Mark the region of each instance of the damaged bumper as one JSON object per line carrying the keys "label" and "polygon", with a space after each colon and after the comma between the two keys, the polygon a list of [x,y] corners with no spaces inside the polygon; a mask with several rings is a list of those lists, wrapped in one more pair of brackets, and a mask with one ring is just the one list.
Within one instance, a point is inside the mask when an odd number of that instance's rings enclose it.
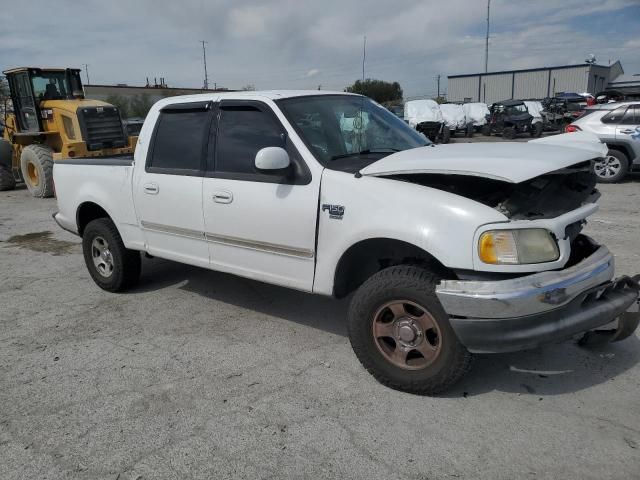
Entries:
{"label": "damaged bumper", "polygon": [[560,271],[549,271],[501,281],[465,281],[451,280],[443,281],[436,289],[437,296],[450,317],[451,324],[461,342],[472,352],[489,353],[523,350],[544,344],[558,342],[611,323],[617,319],[620,331],[638,322],[638,297],[640,288],[637,281],[628,277],[612,280],[614,272],[614,258],[605,246],[600,246],[590,255],[575,265]]}

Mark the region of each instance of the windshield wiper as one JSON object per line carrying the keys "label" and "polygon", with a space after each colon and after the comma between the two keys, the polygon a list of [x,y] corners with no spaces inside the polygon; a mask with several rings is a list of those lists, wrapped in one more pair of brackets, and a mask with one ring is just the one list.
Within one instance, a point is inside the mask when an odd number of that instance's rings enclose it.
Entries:
{"label": "windshield wiper", "polygon": [[377,149],[373,150],[369,149],[365,149],[358,152],[354,152],[332,156],[330,159],[331,161],[339,159],[363,155],[368,154],[377,154],[392,153],[402,151],[394,148],[385,148],[383,149]]}

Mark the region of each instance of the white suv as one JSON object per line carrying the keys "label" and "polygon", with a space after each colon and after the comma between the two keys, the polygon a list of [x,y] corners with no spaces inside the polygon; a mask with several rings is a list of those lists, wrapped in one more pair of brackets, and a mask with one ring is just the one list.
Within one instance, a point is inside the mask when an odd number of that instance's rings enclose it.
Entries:
{"label": "white suv", "polygon": [[600,182],[613,183],[621,181],[629,171],[640,170],[640,100],[636,101],[604,104],[587,107],[584,114],[566,128],[566,132],[585,131],[596,134],[609,148],[608,156],[595,164],[595,172]]}

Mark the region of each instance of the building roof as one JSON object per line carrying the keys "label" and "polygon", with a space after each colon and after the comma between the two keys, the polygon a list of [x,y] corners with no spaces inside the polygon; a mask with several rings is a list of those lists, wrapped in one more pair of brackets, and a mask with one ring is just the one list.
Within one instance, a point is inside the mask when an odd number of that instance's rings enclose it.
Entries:
{"label": "building roof", "polygon": [[640,86],[640,74],[622,74],[617,77],[609,82],[609,87],[613,88],[617,87],[632,86]]}
{"label": "building roof", "polygon": [[526,69],[512,70],[508,70],[488,72],[483,72],[468,74],[450,75],[446,78],[450,79],[453,78],[458,78],[478,76],[483,76],[505,74],[531,72],[552,70],[565,69],[578,68],[591,67],[610,68],[612,65],[602,65],[582,63],[582,64],[567,65],[561,66],[555,66],[534,68]]}

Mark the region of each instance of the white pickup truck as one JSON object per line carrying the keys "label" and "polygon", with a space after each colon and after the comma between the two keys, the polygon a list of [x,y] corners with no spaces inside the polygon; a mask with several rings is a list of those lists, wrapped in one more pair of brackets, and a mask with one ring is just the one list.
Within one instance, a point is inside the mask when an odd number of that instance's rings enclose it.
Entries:
{"label": "white pickup truck", "polygon": [[562,146],[560,136],[542,142],[435,145],[378,104],[355,94],[275,91],[227,93],[167,98],[155,104],[143,124],[134,157],[64,160],[53,167],[59,212],[53,216],[61,227],[82,237],[86,265],[97,286],[114,293],[131,287],[138,281],[142,253],[327,296],[352,296],[347,322],[350,341],[360,361],[379,381],[394,388],[416,393],[433,394],[451,387],[468,369],[472,354],[521,350],[575,337],[597,329],[610,341],[631,336],[639,322],[637,280],[627,277],[615,279],[612,253],[580,232],[588,216],[598,209],[592,162],[606,154],[606,147],[587,136],[573,134],[573,147]]}

